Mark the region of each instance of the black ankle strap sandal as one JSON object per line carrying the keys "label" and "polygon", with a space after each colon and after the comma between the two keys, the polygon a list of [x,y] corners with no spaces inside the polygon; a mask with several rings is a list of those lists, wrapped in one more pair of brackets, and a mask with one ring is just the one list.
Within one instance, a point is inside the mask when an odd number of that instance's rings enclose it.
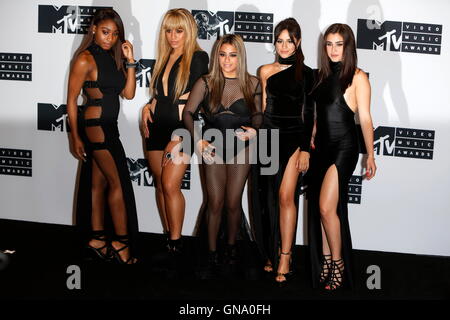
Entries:
{"label": "black ankle strap sandal", "polygon": [[137,259],[133,257],[130,252],[128,259],[126,261],[122,260],[121,255],[120,257],[120,252],[128,248],[129,248],[129,244],[130,244],[128,235],[119,235],[121,236],[116,235],[113,240],[123,244],[123,246],[119,249],[115,249],[111,244],[111,249],[112,257],[116,259],[116,261],[120,264],[133,264],[137,263]]}

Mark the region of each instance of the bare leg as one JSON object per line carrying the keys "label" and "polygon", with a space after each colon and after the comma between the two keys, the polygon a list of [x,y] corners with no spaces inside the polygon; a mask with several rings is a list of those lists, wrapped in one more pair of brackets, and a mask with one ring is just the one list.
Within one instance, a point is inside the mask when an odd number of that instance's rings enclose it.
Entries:
{"label": "bare leg", "polygon": [[[337,207],[339,199],[339,185],[338,174],[336,166],[332,165],[328,169],[323,180],[320,195],[319,204],[323,228],[324,232],[322,232],[323,242],[327,242],[329,249],[324,243],[323,248],[324,252],[331,252],[333,262],[334,261],[339,261],[342,257],[342,250],[340,222],[337,212]],[[342,271],[344,266],[343,265],[338,268]],[[330,289],[330,285],[327,285],[326,289]],[[336,271],[332,272],[336,274]]]}
{"label": "bare leg", "polygon": [[297,209],[295,205],[294,198],[299,172],[295,166],[299,151],[297,150],[290,158],[286,167],[283,177],[279,192],[280,220],[281,246],[281,250],[280,259],[278,266],[276,281],[281,282],[286,281],[285,276],[281,275],[289,272],[290,270],[291,253],[293,240],[297,221]]}
{"label": "bare leg", "polygon": [[169,225],[167,219],[165,207],[163,187],[162,184],[162,168],[161,164],[164,151],[147,151],[147,157],[150,169],[152,171],[153,179],[155,186],[156,200],[157,206],[162,224],[164,232],[167,233],[169,232]]}
{"label": "bare leg", "polygon": [[181,183],[189,162],[189,156],[183,153],[183,162],[179,164],[169,163],[163,168],[161,177],[163,188],[165,208],[166,216],[170,233],[170,239],[173,240],[180,239],[181,237],[182,230],[185,212],[185,200],[182,192],[181,191]]}
{"label": "bare leg", "polygon": [[[104,231],[104,208],[105,192],[107,185],[107,181],[98,167],[95,161],[92,161],[92,188],[91,192],[92,200],[92,219],[91,217],[92,229],[94,231]],[[100,240],[96,239],[91,239],[89,242],[89,246],[96,248],[101,248],[106,245],[105,241]],[[106,247],[100,251],[106,255],[107,248]]]}

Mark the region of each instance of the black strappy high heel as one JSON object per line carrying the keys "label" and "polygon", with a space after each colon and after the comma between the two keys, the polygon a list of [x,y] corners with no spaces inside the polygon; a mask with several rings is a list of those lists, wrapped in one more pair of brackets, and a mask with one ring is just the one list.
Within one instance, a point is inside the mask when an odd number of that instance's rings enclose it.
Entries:
{"label": "black strappy high heel", "polygon": [[[281,255],[288,255],[290,256],[289,263],[289,270],[287,273],[283,273],[277,272],[277,276],[275,277],[275,281],[277,282],[280,287],[287,285],[289,280],[293,277],[294,273],[291,269],[292,263],[292,255],[291,257],[292,252],[291,251],[286,253],[284,252],[280,252]],[[283,281],[278,281],[277,278],[281,276],[282,276],[286,279]]]}
{"label": "black strappy high heel", "polygon": [[128,248],[129,248],[129,239],[128,235],[119,235],[121,236],[116,235],[113,240],[123,244],[123,246],[119,249],[115,249],[112,245],[110,246],[111,250],[112,257],[120,264],[135,264],[137,263],[137,259],[130,254],[127,260],[126,261],[122,260],[121,255],[120,257],[120,252]]}
{"label": "black strappy high heel", "polygon": [[320,280],[319,280],[321,284],[327,283],[329,279],[330,275],[332,260],[332,255],[330,254],[326,255],[323,255],[322,258],[322,269],[320,275]]}
{"label": "black strappy high heel", "polygon": [[105,243],[103,246],[96,248],[92,246],[88,243],[86,247],[88,253],[87,260],[102,259],[100,260],[106,261],[110,261],[111,259],[110,248],[110,241],[107,239],[106,234],[104,230],[98,230],[96,231],[92,231],[91,238],[91,240],[103,241]]}
{"label": "black strappy high heel", "polygon": [[342,258],[338,260],[332,260],[330,275],[329,279],[326,286],[325,287],[326,290],[330,291],[334,291],[339,289],[343,287],[344,283],[344,262]]}

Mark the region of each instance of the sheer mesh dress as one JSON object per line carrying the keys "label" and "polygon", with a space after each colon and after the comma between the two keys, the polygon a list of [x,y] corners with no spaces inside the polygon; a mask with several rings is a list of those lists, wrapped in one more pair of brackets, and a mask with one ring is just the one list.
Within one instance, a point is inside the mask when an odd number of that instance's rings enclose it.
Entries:
{"label": "sheer mesh dress", "polygon": [[[207,212],[208,246],[210,251],[215,251],[220,227],[223,208],[225,208],[227,215],[226,223],[227,227],[226,243],[234,245],[239,233],[242,220],[244,216],[242,208],[242,195],[249,171],[251,154],[249,141],[245,142],[239,140],[235,134],[235,130],[245,126],[252,127],[257,130],[262,124],[261,101],[261,91],[259,82],[256,77],[251,77],[250,82],[252,90],[253,106],[248,106],[239,85],[239,80],[235,78],[226,78],[221,98],[221,103],[215,107],[210,104],[208,79],[202,76],[195,84],[183,113],[183,118],[186,128],[190,131],[191,135],[209,141],[214,147],[214,162],[204,164],[206,177],[207,203]],[[204,119],[204,126],[200,127],[194,121],[194,117],[200,110]]]}

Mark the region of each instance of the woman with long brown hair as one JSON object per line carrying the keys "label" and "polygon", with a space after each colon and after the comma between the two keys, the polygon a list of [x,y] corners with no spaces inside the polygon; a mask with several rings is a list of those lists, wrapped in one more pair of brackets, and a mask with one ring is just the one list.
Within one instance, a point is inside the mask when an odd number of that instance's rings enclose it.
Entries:
{"label": "woman with long brown hair", "polygon": [[370,85],[366,73],[357,67],[357,58],[354,34],[347,24],[333,24],[324,32],[318,80],[313,92],[317,112],[315,136],[313,144],[315,148],[311,160],[312,182],[309,200],[309,239],[312,267],[313,286],[317,287],[319,283],[323,284],[326,290],[336,290],[345,284],[352,285],[352,245],[348,219],[348,185],[359,158],[359,148],[354,114],[358,114],[368,156],[365,163],[367,180],[373,178],[376,171],[373,146],[373,126],[370,111]]}
{"label": "woman with long brown hair", "polygon": [[[77,210],[77,224],[88,237],[87,249],[95,256],[107,260],[114,257],[120,264],[135,264],[136,242],[138,226],[134,195],[126,161],[126,156],[119,138],[117,123],[120,105],[119,95],[126,99],[134,98],[136,85],[135,72],[136,63],[133,56],[133,46],[124,39],[124,28],[120,16],[113,9],[103,9],[96,12],[88,32],[74,56],[69,78],[67,104],[67,108],[71,133],[72,152],[82,163],[78,189]],[[79,113],[76,102],[82,88],[87,100]],[[112,219],[113,230],[109,229],[111,221]],[[106,207],[111,215],[104,213]]]}
{"label": "woman with long brown hair", "polygon": [[278,157],[279,165],[277,172],[271,175],[253,174],[255,190],[253,194],[255,230],[256,239],[265,262],[264,270],[271,273],[275,268],[277,272],[275,279],[279,284],[286,284],[289,278],[293,274],[292,257],[292,247],[294,243],[298,212],[299,196],[301,190],[302,178],[301,174],[307,172],[309,165],[309,159],[310,143],[314,120],[314,104],[312,99],[309,95],[313,85],[313,70],[304,64],[304,58],[301,46],[301,27],[294,18],[287,18],[276,25],[274,32],[274,42],[277,59],[274,63],[262,66],[260,70],[260,76],[263,90],[264,129],[279,132],[279,141],[269,141],[271,158]]}
{"label": "woman with long brown hair", "polygon": [[164,232],[168,234],[167,245],[169,253],[180,253],[182,248],[181,237],[185,211],[185,200],[181,190],[181,183],[190,160],[191,153],[181,148],[180,138],[172,135],[175,129],[183,128],[182,112],[194,83],[202,75],[208,72],[208,56],[199,46],[197,42],[197,26],[190,12],[185,9],[170,9],[165,15],[161,24],[158,43],[158,55],[151,82],[152,99],[142,110],[142,126],[146,140],[147,158],[156,187],[156,196],[157,204],[162,220]]}
{"label": "woman with long brown hair", "polygon": [[[197,81],[194,86],[183,114],[183,119],[192,136],[197,137],[194,141],[201,158],[205,161],[205,173],[208,202],[207,202],[208,258],[208,267],[202,277],[206,278],[215,277],[218,265],[217,240],[222,217],[223,209],[226,208],[227,216],[227,229],[225,259],[225,264],[235,268],[237,260],[237,251],[236,242],[241,223],[243,213],[242,206],[242,195],[250,167],[249,140],[256,136],[256,129],[262,124],[261,103],[261,91],[258,79],[247,72],[246,53],[244,43],[240,36],[229,34],[217,40],[214,49],[210,73]],[[194,123],[194,115],[201,110],[202,105],[205,123],[202,133]]]}

